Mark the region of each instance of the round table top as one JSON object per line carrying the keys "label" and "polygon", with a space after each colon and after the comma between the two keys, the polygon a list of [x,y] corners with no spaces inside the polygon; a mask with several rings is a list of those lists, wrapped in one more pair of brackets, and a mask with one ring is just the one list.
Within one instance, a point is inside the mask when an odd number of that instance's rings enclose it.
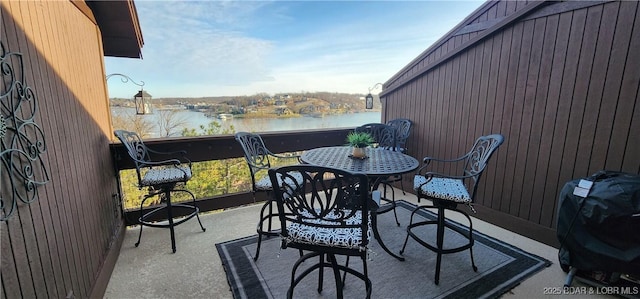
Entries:
{"label": "round table top", "polygon": [[402,174],[416,170],[419,165],[418,160],[410,156],[398,152],[380,148],[365,148],[367,158],[363,159],[353,158],[350,156],[352,152],[352,147],[346,146],[338,146],[336,147],[325,147],[308,150],[303,153],[300,159],[305,163],[313,165],[335,168],[357,173],[362,173],[371,176],[387,176],[391,175]]}

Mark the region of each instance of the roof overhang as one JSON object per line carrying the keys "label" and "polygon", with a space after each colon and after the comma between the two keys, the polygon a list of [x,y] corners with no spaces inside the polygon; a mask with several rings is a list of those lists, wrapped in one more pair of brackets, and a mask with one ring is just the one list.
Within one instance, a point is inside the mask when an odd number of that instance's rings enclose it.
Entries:
{"label": "roof overhang", "polygon": [[102,37],[104,54],[106,56],[136,58],[142,58],[141,49],[144,43],[136,9],[133,0],[106,1],[102,0],[85,0],[86,4],[91,10],[100,29]]}

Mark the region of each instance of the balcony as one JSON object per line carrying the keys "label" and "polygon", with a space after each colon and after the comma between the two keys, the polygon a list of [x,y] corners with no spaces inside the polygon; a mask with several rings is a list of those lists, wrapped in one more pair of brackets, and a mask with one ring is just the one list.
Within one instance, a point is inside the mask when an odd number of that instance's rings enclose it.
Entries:
{"label": "balcony", "polygon": [[[557,242],[555,232],[558,192],[565,181],[590,175],[601,169],[638,173],[640,157],[638,74],[640,62],[637,56],[639,41],[638,2],[628,1],[489,1],[386,82],[381,98],[384,120],[402,116],[417,122],[409,150],[418,157],[427,155],[450,156],[479,134],[499,132],[507,137],[488,176],[483,178],[485,187],[477,207],[477,218],[500,226],[478,229],[490,235],[507,228],[512,232],[502,237],[508,242],[556,262]],[[0,1],[4,33],[0,54],[15,53],[16,73],[3,65],[3,75],[21,77],[20,84],[3,82],[4,86],[25,86],[27,92],[3,93],[19,99],[26,95],[30,108],[38,107],[35,117],[42,129],[47,148],[44,162],[52,179],[38,191],[37,200],[29,204],[18,203],[16,211],[2,227],[2,298],[78,298],[101,297],[111,279],[109,290],[122,289],[127,293],[108,293],[107,297],[140,297],[156,288],[175,298],[174,288],[182,298],[192,286],[175,286],[187,269],[198,274],[196,289],[211,291],[200,297],[215,297],[228,292],[213,243],[252,233],[255,212],[246,212],[249,219],[227,229],[223,222],[254,203],[249,192],[201,199],[197,202],[202,211],[229,209],[214,215],[205,215],[208,232],[190,234],[189,222],[179,228],[178,254],[165,252],[166,232],[147,232],[142,245],[159,245],[132,250],[126,220],[137,219],[137,211],[122,213],[111,156],[119,169],[131,168],[117,144],[108,151],[113,129],[109,116],[105,80],[104,55],[120,55],[106,48],[123,42],[101,38],[96,32],[131,31],[126,56],[139,57],[142,39],[132,1],[9,1]],[[196,162],[242,156],[231,135],[149,141],[159,149],[187,149]],[[343,143],[344,130],[267,133],[264,138],[274,151],[285,152]],[[512,292],[517,296],[543,297],[544,288],[562,285],[563,275],[556,264],[527,280]],[[103,13],[123,9],[130,18],[127,25]],[[151,259],[159,265],[174,266],[164,279],[161,272],[144,265]],[[130,261],[137,271],[128,276],[121,262]],[[120,279],[129,279],[136,289],[115,283]],[[103,9],[97,4],[116,5],[115,10]],[[221,291],[209,287],[216,281],[222,284]],[[145,256],[124,258],[131,252]],[[154,281],[163,285],[147,285],[144,281]],[[547,244],[540,251],[533,244]],[[10,197],[2,193],[3,204]],[[123,255],[113,273],[119,254]]]}
{"label": "balcony", "polygon": [[[176,227],[177,253],[171,254],[168,230],[146,227],[139,248],[134,247],[139,230],[135,223],[129,222],[123,238],[118,258],[106,289],[105,298],[118,298],[129,297],[135,293],[137,297],[162,298],[233,298],[215,244],[255,234],[255,227],[261,204],[254,204],[250,192],[203,199],[198,199],[197,203],[203,212],[200,217],[207,231],[202,233],[195,220]],[[551,261],[552,265],[524,281],[505,295],[521,298],[543,297],[545,288],[563,286],[566,276],[557,263],[557,249],[551,246],[489,223],[475,217],[473,223],[476,230]],[[147,144],[157,149],[166,150],[187,149],[192,161],[201,161],[241,157],[243,153],[231,135],[177,139],[149,140]],[[276,152],[286,152],[299,151],[321,146],[342,145],[349,129],[262,133],[266,144]],[[128,158],[119,144],[113,144],[112,148],[118,169],[129,169]],[[397,199],[417,204],[415,196],[409,192],[404,196],[400,190],[396,190]],[[138,219],[137,211],[127,211],[124,220]],[[400,219],[405,226],[409,219]],[[425,269],[430,278],[432,269]],[[457,214],[451,219],[459,221]],[[406,181],[404,186],[410,186],[410,181]],[[574,280],[574,286],[580,284]]]}
{"label": "balcony", "polygon": [[[175,254],[171,254],[168,230],[145,227],[141,243],[138,248],[134,247],[138,235],[139,227],[131,227],[127,228],[118,260],[105,293],[105,298],[125,298],[134,295],[140,298],[233,298],[215,244],[255,234],[255,225],[260,205],[250,205],[243,207],[234,208],[221,212],[214,212],[200,216],[207,232],[201,232],[196,221],[189,221],[176,228],[177,250]],[[555,263],[524,281],[504,297],[525,298],[538,298],[543,296],[545,288],[562,286],[566,276],[557,264],[557,249],[477,219],[473,219],[474,226],[478,231],[499,239],[549,260]],[[412,194],[402,195],[401,190],[396,190],[396,194],[399,198],[415,204],[417,199]],[[427,279],[432,278],[432,269],[425,269]],[[260,259],[267,258],[278,258],[273,256],[261,255]],[[400,219],[406,227],[407,219]],[[284,274],[284,278],[288,279],[288,274]],[[574,286],[579,285],[574,280]]]}

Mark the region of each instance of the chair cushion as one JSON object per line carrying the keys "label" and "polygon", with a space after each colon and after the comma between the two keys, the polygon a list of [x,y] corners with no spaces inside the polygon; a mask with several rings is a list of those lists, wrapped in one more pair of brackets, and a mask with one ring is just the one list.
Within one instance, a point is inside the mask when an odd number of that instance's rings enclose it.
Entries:
{"label": "chair cushion", "polygon": [[[292,223],[286,228],[289,234],[287,242],[293,242],[351,249],[363,249],[362,240],[362,232],[360,227],[354,228],[350,228],[338,227],[334,228],[330,227],[320,227],[302,224],[303,223]],[[350,225],[361,223],[362,219],[362,215],[361,211],[357,211],[354,215],[345,222]],[[329,225],[339,225],[335,222],[318,219],[309,220],[310,223]],[[367,236],[369,240],[372,234],[371,219],[370,213],[369,216]],[[306,216],[311,217],[310,213],[305,212],[301,213]]]}
{"label": "chair cushion", "polygon": [[407,149],[403,147],[391,147],[387,149],[395,151],[402,153],[406,153],[407,151]]}
{"label": "chair cushion", "polygon": [[188,167],[168,167],[166,168],[152,168],[147,171],[142,179],[140,183],[143,186],[151,186],[158,185],[166,183],[179,182],[185,182],[189,180],[192,176],[191,169]]}
{"label": "chair cushion", "polygon": [[[273,189],[269,176],[266,176],[256,182],[255,185],[256,190],[267,191],[269,191]],[[300,173],[292,173],[290,174],[294,177],[298,184],[302,184],[303,180],[303,179]],[[281,176],[282,175],[278,174],[278,181],[280,185],[282,183]]]}
{"label": "chair cushion", "polygon": [[428,197],[453,201],[459,203],[467,203],[471,202],[470,196],[461,179],[456,179],[433,177],[429,182],[423,175],[416,175],[414,178],[414,190],[419,193]]}

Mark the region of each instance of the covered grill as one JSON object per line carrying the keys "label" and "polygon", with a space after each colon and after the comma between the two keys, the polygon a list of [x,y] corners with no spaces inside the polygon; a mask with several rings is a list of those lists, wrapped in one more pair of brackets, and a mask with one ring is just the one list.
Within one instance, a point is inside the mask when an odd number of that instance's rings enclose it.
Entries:
{"label": "covered grill", "polygon": [[591,273],[596,272],[605,273],[599,282],[609,283],[617,281],[622,273],[636,277],[640,276],[640,176],[621,172],[599,171],[588,178],[573,180],[565,184],[559,195],[560,202],[558,211],[557,236],[561,244],[559,255],[559,261],[562,268],[565,272],[571,271],[567,279],[566,286],[570,286],[574,273]]}

